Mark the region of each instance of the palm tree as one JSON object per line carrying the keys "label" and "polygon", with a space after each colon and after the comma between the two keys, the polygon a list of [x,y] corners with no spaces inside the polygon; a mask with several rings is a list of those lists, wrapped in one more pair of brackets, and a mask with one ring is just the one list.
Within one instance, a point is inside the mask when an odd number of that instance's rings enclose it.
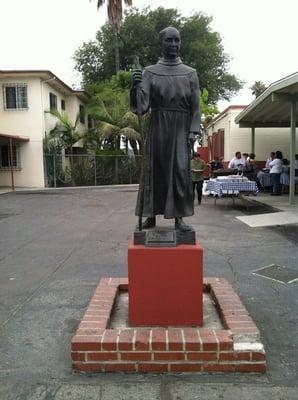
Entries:
{"label": "palm tree", "polygon": [[266,89],[267,88],[265,84],[261,81],[255,81],[253,85],[250,88],[252,92],[252,93],[256,98],[260,96]]}
{"label": "palm tree", "polygon": [[55,127],[51,130],[47,136],[47,141],[51,141],[56,144],[60,148],[65,150],[69,150],[70,157],[71,173],[72,184],[74,187],[73,166],[73,145],[78,142],[81,137],[77,129],[78,124],[80,119],[80,115],[79,113],[76,119],[74,124],[65,113],[61,113],[56,110],[50,110],[49,113],[54,116],[57,120]]}
{"label": "palm tree", "polygon": [[128,140],[133,143],[140,140],[140,135],[138,131],[138,121],[136,115],[129,111],[126,102],[126,96],[118,93],[113,102],[109,101],[109,108],[107,105],[108,102],[104,102],[99,94],[93,97],[93,100],[88,107],[88,114],[95,120],[95,128],[90,132],[84,135],[83,139],[86,145],[96,150],[100,150],[101,146],[106,143],[113,143],[113,147],[118,151],[120,148],[120,142],[122,138],[127,142]]}
{"label": "palm tree", "polygon": [[[115,39],[115,72],[117,73],[120,69],[120,63],[119,40],[119,36],[120,28],[123,18],[123,13],[122,0],[107,0],[107,6],[108,20],[113,32]],[[97,0],[97,9],[101,8],[105,2],[105,0]],[[131,6],[132,4],[132,0],[124,0],[124,4]]]}
{"label": "palm tree", "polygon": [[[83,140],[86,147],[98,154],[109,154],[115,156],[99,161],[110,165],[112,161],[114,165],[114,176],[115,182],[118,182],[119,176],[119,172],[126,169],[125,166],[131,168],[137,168],[138,163],[134,159],[132,163],[126,158],[118,157],[123,153],[120,149],[121,140],[125,142],[127,152],[128,150],[128,141],[132,145],[135,155],[137,150],[137,143],[140,139],[140,135],[138,131],[138,123],[136,115],[128,110],[126,94],[117,92],[112,98],[108,96],[109,90],[105,92],[106,98],[102,99],[103,93],[93,96],[91,103],[87,106],[88,113],[93,119],[96,126],[84,135]],[[104,165],[99,170],[105,170]]]}

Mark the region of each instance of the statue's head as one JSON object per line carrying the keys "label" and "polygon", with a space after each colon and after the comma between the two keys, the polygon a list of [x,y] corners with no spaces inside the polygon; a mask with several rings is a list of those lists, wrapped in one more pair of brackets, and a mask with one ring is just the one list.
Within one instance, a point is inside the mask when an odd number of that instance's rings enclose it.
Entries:
{"label": "statue's head", "polygon": [[168,27],[159,32],[159,37],[161,45],[162,53],[165,58],[173,59],[177,57],[179,53],[181,42],[180,33],[176,28],[172,27]]}

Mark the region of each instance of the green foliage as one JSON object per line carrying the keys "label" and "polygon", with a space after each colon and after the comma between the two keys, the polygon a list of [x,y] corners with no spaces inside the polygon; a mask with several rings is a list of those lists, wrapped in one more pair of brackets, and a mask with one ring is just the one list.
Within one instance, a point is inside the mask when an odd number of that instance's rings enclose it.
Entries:
{"label": "green foliage", "polygon": [[103,147],[108,147],[114,150],[119,150],[120,146],[120,139],[135,141],[140,140],[140,135],[138,131],[138,123],[136,115],[129,110],[129,90],[131,79],[131,75],[129,72],[121,71],[117,74],[112,76],[110,80],[107,80],[102,83],[90,84],[86,87],[89,93],[92,97],[87,109],[88,114],[92,117],[95,123],[95,128],[86,133],[83,139],[87,148],[95,151],[98,154]]}
{"label": "green foliage", "polygon": [[98,41],[89,41],[88,43],[84,42],[82,46],[75,52],[74,57],[76,64],[76,70],[82,74],[84,82],[87,83],[96,82],[102,73],[103,65],[102,66],[103,53]]}
{"label": "green foliage", "polygon": [[180,30],[182,40],[181,57],[185,63],[197,69],[200,81],[201,89],[207,89],[209,94],[208,100],[209,104],[214,104],[221,99],[230,99],[244,84],[234,75],[228,72],[229,56],[225,53],[219,33],[213,31],[210,26],[212,18],[201,12],[195,13],[189,17],[184,17],[175,9],[167,9],[160,7],[153,11],[149,7],[142,9],[133,8],[126,12],[124,21],[121,25],[118,44],[113,39],[113,33],[108,23],[97,32],[96,42],[92,41],[85,43],[76,51],[74,58],[76,65],[76,69],[82,73],[83,83],[94,83],[111,78],[114,73],[114,60],[115,46],[119,45],[120,57],[120,69],[129,70],[133,65],[133,55],[137,54],[143,66],[154,64],[160,55],[159,39],[158,35],[160,30],[167,26],[175,26]]}
{"label": "green foliage", "polygon": [[211,117],[219,113],[219,112],[218,108],[214,105],[209,105],[208,100],[208,93],[207,89],[203,89],[202,93],[201,91],[200,102],[200,107],[202,118],[203,125],[205,121],[210,119],[210,117]]}
{"label": "green foliage", "polygon": [[112,89],[114,90],[123,91],[121,90],[127,91],[130,89],[131,85],[131,73],[128,71],[119,71],[117,74],[112,76],[111,79],[110,84]]}
{"label": "green foliage", "polygon": [[267,86],[261,81],[255,81],[253,85],[250,88],[252,92],[252,93],[256,98],[258,97],[266,90]]}
{"label": "green foliage", "polygon": [[81,137],[77,130],[77,126],[79,121],[79,115],[78,115],[74,124],[72,122],[67,115],[68,114],[58,112],[57,110],[52,110],[48,112],[57,118],[57,122],[55,126],[48,135],[47,140],[49,142],[51,142],[58,147],[62,149],[72,149],[73,146]]}
{"label": "green foliage", "polygon": [[61,145],[57,139],[52,137],[48,134],[46,133],[43,139],[43,150],[44,154],[60,154],[62,149]]}
{"label": "green foliage", "polygon": [[120,35],[122,43],[121,56],[121,69],[128,69],[132,67],[133,63],[133,56],[138,54],[142,66],[145,66],[155,64],[160,56],[159,32],[164,28],[168,26],[174,26],[179,29],[181,28],[181,16],[176,9],[166,9],[160,6],[157,10],[152,10],[148,7],[140,10],[134,7],[125,14],[126,17],[122,26]]}

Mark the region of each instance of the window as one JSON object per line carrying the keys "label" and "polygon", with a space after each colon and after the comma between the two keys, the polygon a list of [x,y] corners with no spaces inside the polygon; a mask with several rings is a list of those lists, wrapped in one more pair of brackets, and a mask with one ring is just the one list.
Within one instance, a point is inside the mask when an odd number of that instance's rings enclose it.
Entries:
{"label": "window", "polygon": [[80,122],[83,124],[85,124],[85,107],[82,105],[79,106],[79,110]]}
{"label": "window", "polygon": [[92,129],[93,127],[93,121],[91,116],[89,114],[87,117],[88,125],[88,129]]}
{"label": "window", "polygon": [[[8,169],[10,165],[9,158],[9,150],[10,146],[8,145],[0,145],[0,168]],[[20,166],[19,147],[13,144],[12,149],[12,164],[15,170],[20,168]]]}
{"label": "window", "polygon": [[16,84],[5,84],[3,85],[4,97],[4,108],[7,110],[27,110],[28,108],[27,85],[28,84],[22,83],[18,83]]}
{"label": "window", "polygon": [[50,92],[49,96],[50,102],[50,110],[57,110],[57,96],[54,94]]}
{"label": "window", "polygon": [[65,112],[65,100],[63,99],[61,99],[61,110],[64,110]]}

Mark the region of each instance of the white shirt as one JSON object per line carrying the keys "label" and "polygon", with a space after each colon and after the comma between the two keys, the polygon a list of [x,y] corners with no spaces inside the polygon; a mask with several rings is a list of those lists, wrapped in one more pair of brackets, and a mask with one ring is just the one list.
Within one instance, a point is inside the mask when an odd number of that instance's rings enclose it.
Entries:
{"label": "white shirt", "polygon": [[275,158],[274,160],[269,163],[270,171],[270,173],[281,173],[282,171],[282,161],[281,159]]}
{"label": "white shirt", "polygon": [[229,162],[228,168],[231,169],[236,169],[241,170],[243,165],[244,165],[244,160],[241,158],[239,159],[235,157]]}
{"label": "white shirt", "polygon": [[266,161],[266,163],[265,168],[268,169],[269,169],[269,164],[272,160],[272,159],[270,156]]}

